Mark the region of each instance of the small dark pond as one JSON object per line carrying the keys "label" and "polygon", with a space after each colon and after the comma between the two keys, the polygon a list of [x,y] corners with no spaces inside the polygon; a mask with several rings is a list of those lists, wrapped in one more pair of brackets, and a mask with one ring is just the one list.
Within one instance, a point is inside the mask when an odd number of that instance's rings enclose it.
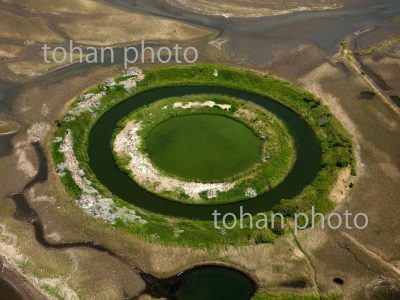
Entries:
{"label": "small dark pond", "polygon": [[248,300],[256,292],[256,284],[245,274],[235,269],[227,267],[215,265],[204,265],[190,269],[171,278],[159,280],[157,285],[153,291],[145,291],[156,297],[167,297],[168,299],[185,300]]}
{"label": "small dark pond", "polygon": [[359,99],[364,100],[373,100],[375,96],[375,93],[368,91],[362,91],[361,93],[360,91]]}
{"label": "small dark pond", "polygon": [[295,280],[297,281],[286,282],[281,284],[281,287],[296,289],[303,289],[307,287],[307,282],[303,280]]}

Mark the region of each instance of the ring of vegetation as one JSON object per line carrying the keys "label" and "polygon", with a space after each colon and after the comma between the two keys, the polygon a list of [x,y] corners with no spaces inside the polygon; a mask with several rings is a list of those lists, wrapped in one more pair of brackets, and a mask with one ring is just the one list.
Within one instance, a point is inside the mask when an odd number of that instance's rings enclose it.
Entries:
{"label": "ring of vegetation", "polygon": [[[253,214],[256,222],[259,212],[280,212],[289,218],[299,211],[309,213],[314,206],[317,212],[327,212],[335,206],[328,198],[342,168],[354,166],[354,162],[351,139],[326,106],[322,105],[318,99],[296,86],[267,75],[245,70],[211,65],[192,66],[151,69],[145,71],[143,80],[137,81],[133,90],[126,90],[127,83],[131,78],[125,75],[116,79],[113,86],[100,86],[79,97],[71,106],[67,115],[58,122],[52,147],[53,158],[62,181],[76,203],[90,215],[104,219],[115,226],[147,239],[172,244],[205,247],[218,244],[245,244],[271,241],[285,230],[259,229],[246,222],[239,229],[225,230],[215,230],[212,213],[216,208],[221,213],[239,214],[240,209]],[[167,200],[157,196],[136,185],[128,175],[116,166],[110,145],[113,134],[119,122],[131,112],[143,106],[165,98],[200,94],[215,94],[233,97],[252,102],[272,112],[285,123],[294,140],[296,151],[296,158],[290,172],[281,183],[269,191],[247,201],[220,205],[190,205]]]}
{"label": "ring of vegetation", "polygon": [[134,111],[119,123],[112,142],[114,157],[119,168],[129,174],[141,187],[162,197],[186,203],[203,204],[217,204],[233,202],[254,197],[276,187],[289,172],[295,158],[294,142],[286,126],[274,114],[254,104],[232,97],[205,94],[168,98],[152,103]]}

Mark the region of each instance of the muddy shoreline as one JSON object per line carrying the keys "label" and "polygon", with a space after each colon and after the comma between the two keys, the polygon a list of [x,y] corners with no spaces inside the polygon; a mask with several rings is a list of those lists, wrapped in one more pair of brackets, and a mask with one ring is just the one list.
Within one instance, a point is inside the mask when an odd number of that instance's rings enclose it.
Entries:
{"label": "muddy shoreline", "polygon": [[46,297],[38,290],[22,275],[16,270],[7,263],[6,259],[0,256],[0,264],[2,268],[0,275],[0,294],[2,298],[7,299],[13,300],[32,299],[46,299]]}
{"label": "muddy shoreline", "polygon": [[105,0],[110,4],[121,8],[181,21],[193,25],[201,26],[218,31],[220,37],[227,40],[224,49],[238,57],[246,57],[246,63],[253,65],[256,69],[262,67],[280,51],[289,51],[295,49],[301,44],[308,44],[317,45],[328,57],[337,53],[338,45],[344,36],[367,26],[380,26],[380,30],[386,32],[393,32],[397,30],[396,24],[387,23],[386,20],[400,11],[396,1],[392,0],[385,3],[374,2],[368,6],[362,5],[356,1],[345,5],[341,8],[333,10],[298,12],[287,15],[260,17],[255,19],[249,18],[237,18],[227,19],[222,16],[212,16],[191,12],[173,6],[165,1],[146,0],[133,2],[126,0]]}

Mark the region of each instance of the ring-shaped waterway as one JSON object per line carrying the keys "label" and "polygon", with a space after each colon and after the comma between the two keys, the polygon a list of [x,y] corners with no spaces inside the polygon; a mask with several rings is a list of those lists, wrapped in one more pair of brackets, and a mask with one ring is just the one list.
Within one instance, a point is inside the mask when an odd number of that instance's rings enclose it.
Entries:
{"label": "ring-shaped waterway", "polygon": [[[319,143],[312,129],[302,117],[289,108],[265,96],[240,90],[219,86],[191,85],[164,87],[148,90],[132,96],[110,109],[99,118],[90,131],[88,151],[89,165],[99,181],[115,195],[124,200],[140,208],[156,213],[177,217],[204,220],[213,220],[212,214],[216,209],[222,214],[230,212],[238,215],[242,205],[244,211],[254,214],[269,210],[283,199],[290,199],[301,193],[304,188],[312,182],[319,170],[322,153]],[[140,187],[125,173],[119,170],[114,161],[110,144],[111,139],[119,121],[132,111],[155,101],[169,97],[178,97],[193,94],[217,94],[231,96],[252,102],[272,112],[286,124],[295,141],[296,153],[297,157],[290,172],[284,180],[275,188],[254,198],[234,203],[219,205],[192,205],[175,202],[157,196]]]}

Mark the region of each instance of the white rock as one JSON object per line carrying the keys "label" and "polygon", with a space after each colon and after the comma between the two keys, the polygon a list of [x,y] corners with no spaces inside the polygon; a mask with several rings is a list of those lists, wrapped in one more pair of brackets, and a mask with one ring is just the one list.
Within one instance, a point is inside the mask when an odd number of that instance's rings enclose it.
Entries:
{"label": "white rock", "polygon": [[218,192],[216,190],[212,189],[213,190],[208,190],[207,193],[207,198],[209,199],[216,198],[218,196]]}
{"label": "white rock", "polygon": [[256,189],[251,188],[247,188],[245,192],[245,196],[248,197],[253,198],[257,196],[257,194],[255,190]]}
{"label": "white rock", "polygon": [[104,85],[108,87],[112,87],[116,85],[116,83],[114,79],[115,78],[110,78],[105,81]]}

